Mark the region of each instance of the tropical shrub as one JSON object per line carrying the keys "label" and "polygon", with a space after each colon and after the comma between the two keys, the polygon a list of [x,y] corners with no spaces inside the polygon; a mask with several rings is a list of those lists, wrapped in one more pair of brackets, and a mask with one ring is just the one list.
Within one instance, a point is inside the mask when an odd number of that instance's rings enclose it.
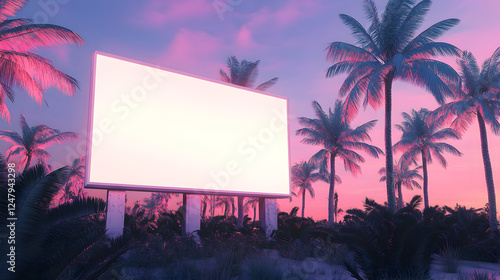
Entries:
{"label": "tropical shrub", "polygon": [[[126,237],[110,240],[105,235],[103,214],[105,207],[104,200],[93,198],[79,198],[51,209],[48,206],[68,179],[68,168],[64,167],[49,173],[43,165],[37,165],[28,169],[16,177],[15,190],[16,197],[15,224],[16,229],[15,246],[16,260],[15,273],[8,272],[6,259],[9,248],[6,244],[2,244],[2,263],[0,278],[5,279],[56,279],[60,277],[64,279],[90,278],[99,276],[128,249],[128,242]],[[6,218],[0,221],[2,235],[6,235]],[[0,188],[0,195],[7,198],[7,188]]]}
{"label": "tropical shrub", "polygon": [[437,244],[438,236],[437,232],[432,228],[423,224],[413,215],[405,213],[401,210],[393,215],[387,207],[381,205],[367,198],[364,203],[364,210],[356,209],[346,210],[347,214],[345,218],[345,226],[341,227],[337,236],[345,244],[355,253],[355,261],[363,273],[358,272],[353,265],[345,265],[355,279],[396,279],[410,275],[416,277],[424,279],[429,276],[431,257]]}

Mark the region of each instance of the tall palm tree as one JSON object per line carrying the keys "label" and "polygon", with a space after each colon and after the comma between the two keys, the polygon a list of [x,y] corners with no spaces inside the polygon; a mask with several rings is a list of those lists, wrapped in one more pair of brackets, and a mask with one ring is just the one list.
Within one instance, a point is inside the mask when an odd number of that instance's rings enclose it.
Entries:
{"label": "tall palm tree", "polygon": [[[397,189],[398,193],[397,210],[403,208],[403,202],[402,185],[411,190],[414,188],[421,189],[422,187],[416,179],[424,180],[421,174],[420,176],[419,169],[423,168],[420,165],[414,168],[410,168],[412,161],[399,160],[394,162],[393,180],[395,189]],[[386,169],[387,168],[383,167],[378,171],[381,176],[380,181],[386,181]]]}
{"label": "tall palm tree", "polygon": [[350,126],[350,121],[346,116],[343,102],[336,100],[333,111],[330,107],[328,114],[325,113],[318,102],[313,101],[312,105],[316,115],[317,119],[312,119],[304,117],[299,117],[299,124],[305,127],[296,131],[295,134],[306,137],[300,142],[313,145],[320,145],[324,148],[311,157],[311,161],[319,164],[320,169],[326,170],[329,163],[330,171],[328,205],[328,219],[329,223],[334,223],[334,209],[335,165],[335,158],[338,157],[343,160],[345,169],[356,175],[362,171],[358,163],[364,162],[364,158],[352,149],[362,150],[377,158],[379,154],[383,154],[382,150],[364,142],[371,139],[368,133],[376,124],[376,119],[359,126],[353,130]]}
{"label": "tall palm tree", "polygon": [[253,220],[256,221],[256,211],[259,205],[259,198],[257,197],[250,197],[244,204],[244,208],[251,207],[253,208]]}
{"label": "tall palm tree", "polygon": [[[234,56],[229,57],[227,61],[227,67],[229,71],[228,75],[224,70],[220,69],[220,77],[222,81],[236,85],[249,88],[254,88],[255,82],[256,77],[258,73],[258,66],[260,62],[259,60],[254,62],[245,60],[240,61]],[[244,211],[244,197],[238,196],[237,201],[238,212],[238,216],[237,227],[243,227]],[[264,91],[276,83],[279,78],[275,77],[257,86],[255,89],[259,90]]]}
{"label": "tall palm tree", "polygon": [[486,123],[495,134],[500,135],[500,123],[498,117],[500,110],[500,101],[499,97],[500,89],[500,48],[497,48],[490,58],[486,59],[480,69],[474,56],[470,52],[464,51],[461,56],[457,61],[461,78],[461,82],[459,86],[452,87],[455,94],[455,101],[448,103],[437,110],[441,116],[450,119],[454,119],[451,126],[461,132],[465,132],[476,116],[479,126],[481,144],[481,148],[485,173],[488,196],[490,223],[491,230],[498,230],[498,224],[496,206],[496,199],[491,162],[488,146]]}
{"label": "tall palm tree", "polygon": [[429,110],[423,108],[418,111],[412,110],[412,116],[404,112],[402,114],[404,121],[401,125],[396,125],[396,128],[403,132],[401,139],[394,146],[394,150],[403,152],[400,161],[414,161],[421,157],[423,170],[423,181],[424,207],[429,209],[428,184],[428,175],[427,164],[432,162],[434,156],[445,169],[448,163],[442,154],[444,151],[460,157],[463,154],[450,144],[438,141],[449,139],[459,139],[458,132],[451,128],[441,128],[445,123],[441,120],[434,118]]}
{"label": "tall palm tree", "polygon": [[7,156],[6,160],[8,161],[11,156],[22,154],[21,167],[24,163],[24,171],[30,166],[32,158],[33,157],[37,158],[39,162],[45,164],[46,160],[50,158],[50,154],[44,149],[56,143],[63,143],[69,141],[73,141],[77,139],[78,135],[72,132],[60,132],[60,131],[49,127],[45,125],[38,125],[31,127],[27,124],[25,116],[21,114],[20,121],[22,132],[22,138],[18,133],[5,130],[0,130],[0,139],[14,144],[6,151]]}
{"label": "tall palm tree", "polygon": [[292,187],[298,189],[297,195],[302,195],[302,217],[304,217],[305,207],[305,203],[306,191],[310,194],[311,198],[315,198],[315,193],[312,184],[313,183],[321,179],[320,173],[315,172],[318,168],[314,162],[308,161],[302,161],[299,163],[297,163],[293,166],[291,171],[292,175]]}
{"label": "tall palm tree", "polygon": [[[344,14],[340,15],[341,21],[348,26],[357,41],[357,45],[341,42],[333,42],[327,48],[327,59],[334,63],[327,71],[326,76],[330,77],[343,73],[349,73],[339,91],[341,97],[347,96],[345,104],[347,117],[350,121],[358,112],[359,104],[364,94],[363,106],[370,104],[375,109],[385,103],[385,137],[386,169],[389,173],[393,172],[392,131],[391,127],[392,97],[392,84],[395,79],[400,79],[425,88],[432,93],[437,101],[442,104],[447,96],[453,95],[444,81],[451,80],[458,80],[458,75],[454,69],[448,65],[433,59],[437,55],[459,55],[459,50],[451,44],[433,41],[458,23],[459,19],[446,19],[431,26],[419,34],[415,36],[429,10],[431,4],[431,0],[421,0],[416,5],[414,0],[388,0],[384,14],[380,18],[377,9],[372,0],[365,0],[364,5],[364,10],[371,23],[367,31],[356,19]],[[395,197],[393,185],[393,176],[388,173],[387,188],[388,203],[390,211],[395,212]]]}
{"label": "tall palm tree", "polygon": [[34,100],[40,105],[45,100],[44,93],[47,88],[55,86],[65,94],[74,95],[78,85],[75,79],[65,74],[53,66],[49,60],[35,54],[29,51],[42,47],[66,44],[64,43],[83,45],[83,40],[75,33],[70,30],[60,26],[49,24],[33,24],[30,20],[25,18],[13,19],[7,19],[13,16],[23,7],[27,0],[0,1],[0,115],[10,123],[10,114],[6,104],[6,99],[14,100],[14,95],[13,86],[22,86]]}

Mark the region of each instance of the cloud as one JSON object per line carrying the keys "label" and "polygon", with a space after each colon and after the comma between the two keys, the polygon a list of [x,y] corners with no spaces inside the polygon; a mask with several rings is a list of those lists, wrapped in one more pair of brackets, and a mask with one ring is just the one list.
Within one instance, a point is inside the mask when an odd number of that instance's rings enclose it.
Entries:
{"label": "cloud", "polygon": [[278,29],[286,28],[305,17],[313,15],[317,10],[319,6],[313,1],[286,1],[282,7],[272,11],[267,5],[255,12],[246,16],[250,19],[247,24],[251,29],[255,28]]}
{"label": "cloud", "polygon": [[220,52],[224,52],[227,48],[221,39],[212,36],[202,31],[194,31],[183,27],[174,37],[172,41],[168,46],[165,51],[158,59],[159,63],[165,66],[188,72],[199,71],[199,73],[193,73],[200,75],[215,72],[219,69],[223,62],[217,61]]}
{"label": "cloud", "polygon": [[215,13],[212,5],[210,1],[204,0],[176,1],[153,0],[151,1],[146,1],[143,9],[139,13],[138,20],[140,24],[156,27],[162,26],[171,22],[176,22],[187,19],[197,18]]}

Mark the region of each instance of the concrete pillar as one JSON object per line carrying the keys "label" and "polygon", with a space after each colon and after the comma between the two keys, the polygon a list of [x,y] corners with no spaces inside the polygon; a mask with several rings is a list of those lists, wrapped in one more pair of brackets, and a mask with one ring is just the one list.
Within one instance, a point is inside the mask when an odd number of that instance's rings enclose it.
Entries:
{"label": "concrete pillar", "polygon": [[107,235],[111,238],[115,238],[119,237],[123,235],[124,224],[125,204],[126,191],[116,190],[108,190],[107,201],[106,223]]}
{"label": "concrete pillar", "polygon": [[188,194],[183,194],[184,215],[183,226],[183,236],[193,236],[196,241],[199,241],[199,237],[196,231],[200,230],[201,220],[201,210],[200,212],[201,197],[200,195]]}
{"label": "concrete pillar", "polygon": [[273,230],[278,230],[278,219],[277,204],[276,199],[270,198],[259,198],[259,216],[260,222],[262,227],[266,233],[266,236],[270,237]]}

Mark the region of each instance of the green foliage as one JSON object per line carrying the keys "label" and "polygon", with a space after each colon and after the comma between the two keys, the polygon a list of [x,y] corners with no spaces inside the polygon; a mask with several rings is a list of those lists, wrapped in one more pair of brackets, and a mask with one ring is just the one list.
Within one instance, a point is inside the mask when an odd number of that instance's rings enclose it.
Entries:
{"label": "green foliage", "polygon": [[459,272],[459,259],[460,257],[459,250],[450,246],[447,246],[443,249],[442,249],[440,254],[443,267],[443,271],[447,273],[455,273]]}
{"label": "green foliage", "polygon": [[377,203],[367,198],[364,203],[364,211],[358,210],[347,210],[346,225],[340,228],[337,237],[355,252],[355,260],[363,273],[364,278],[350,266],[345,266],[356,279],[381,279],[386,278],[393,279],[410,275],[420,275],[424,278],[428,276],[432,255],[438,236],[433,229],[421,223],[413,215],[402,212],[391,214],[388,208]]}

